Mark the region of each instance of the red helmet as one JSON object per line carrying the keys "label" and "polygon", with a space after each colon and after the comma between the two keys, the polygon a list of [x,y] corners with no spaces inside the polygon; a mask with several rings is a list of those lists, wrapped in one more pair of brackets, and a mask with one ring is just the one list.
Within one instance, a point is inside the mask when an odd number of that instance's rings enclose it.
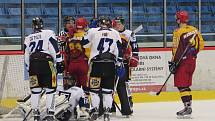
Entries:
{"label": "red helmet", "polygon": [[84,29],[86,26],[87,28],[88,22],[84,17],[79,17],[81,18],[77,18],[76,21],[76,28],[79,29]]}
{"label": "red helmet", "polygon": [[187,11],[180,11],[176,12],[176,19],[181,21],[179,22],[181,23],[187,23],[189,19],[189,16]]}
{"label": "red helmet", "polygon": [[116,27],[116,22],[114,18],[112,21],[112,27]]}

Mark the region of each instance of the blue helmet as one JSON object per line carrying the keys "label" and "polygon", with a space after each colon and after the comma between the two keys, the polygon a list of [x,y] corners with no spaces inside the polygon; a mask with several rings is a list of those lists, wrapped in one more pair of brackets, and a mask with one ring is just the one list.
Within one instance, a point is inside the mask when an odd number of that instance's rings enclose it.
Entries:
{"label": "blue helmet", "polygon": [[89,28],[97,28],[98,26],[98,19],[96,18],[94,18],[90,20]]}

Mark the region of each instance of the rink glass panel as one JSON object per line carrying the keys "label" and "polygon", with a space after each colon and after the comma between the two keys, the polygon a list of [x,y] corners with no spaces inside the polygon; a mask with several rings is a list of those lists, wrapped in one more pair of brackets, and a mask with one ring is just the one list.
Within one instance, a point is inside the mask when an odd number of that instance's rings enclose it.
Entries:
{"label": "rink glass panel", "polygon": [[[0,20],[0,50],[6,49],[7,50],[21,50],[22,42],[25,38],[21,38],[21,22],[24,21],[24,35],[26,36],[32,32],[32,18],[36,16],[42,17],[44,21],[45,29],[50,29],[55,31],[56,33],[60,31],[63,25],[58,23],[58,18],[63,22],[63,17],[68,15],[76,17],[85,16],[89,20],[95,16],[107,15],[113,18],[119,15],[125,16],[126,22],[126,26],[127,28],[131,27],[133,30],[142,23],[143,29],[137,34],[138,42],[141,46],[139,47],[164,47],[165,44],[164,29],[165,22],[163,18],[164,16],[164,4],[163,0],[106,0],[24,0],[24,20],[21,19],[21,12],[22,0],[0,0]],[[215,34],[215,1],[213,0],[167,0],[166,7],[167,21],[167,36],[167,47],[171,47],[172,38],[172,34],[173,30],[177,27],[175,20],[175,12],[179,10],[187,10],[190,14],[190,24],[198,28],[203,35],[206,42],[205,46],[214,46]],[[60,1],[62,9],[58,11],[60,5]],[[132,11],[130,10],[129,6],[132,6]],[[132,12],[131,18],[130,16],[129,18],[130,12]],[[96,7],[93,5],[97,4]],[[199,17],[201,18],[199,22]]]}
{"label": "rink glass panel", "polygon": [[93,18],[94,14],[94,0],[62,0],[62,18],[61,20],[62,26],[61,26],[63,30],[63,20],[65,16],[71,16],[75,18],[80,17],[84,17],[89,21]]}
{"label": "rink glass panel", "polygon": [[172,43],[172,34],[175,29],[179,27],[178,26],[176,22],[175,13],[178,11],[184,10],[188,11],[189,15],[189,21],[188,25],[189,24],[196,27],[197,29],[199,28],[198,13],[199,13],[198,6],[198,0],[193,0],[187,1],[183,0],[177,1],[178,2],[171,0],[173,1],[168,1],[167,4],[167,35],[168,33],[167,38],[167,46],[172,46],[171,41]]}
{"label": "rink glass panel", "polygon": [[132,24],[132,28],[134,29],[140,25],[142,24],[143,25],[143,29],[139,32],[137,34],[138,38],[137,36],[138,43],[144,43],[139,45],[141,45],[141,47],[162,47],[163,45],[163,4],[163,0],[133,0],[133,9]]}
{"label": "rink glass panel", "polygon": [[118,16],[123,16],[125,19],[125,25],[128,30],[129,26],[129,0],[108,0],[110,1],[106,0],[98,0],[98,17],[103,15],[108,16],[112,19],[113,19]]}
{"label": "rink glass panel", "polygon": [[27,0],[23,1],[25,2],[24,6],[25,6],[25,37],[33,32],[32,27],[32,18],[36,17],[37,16],[42,18],[44,23],[44,29],[50,29],[54,31],[55,32],[57,32],[58,26],[58,0]]}
{"label": "rink glass panel", "polygon": [[21,4],[21,0],[1,0],[0,3],[0,50],[5,50],[9,48],[12,50],[17,50],[21,49],[21,38],[20,40],[21,32],[21,7],[20,9]]}

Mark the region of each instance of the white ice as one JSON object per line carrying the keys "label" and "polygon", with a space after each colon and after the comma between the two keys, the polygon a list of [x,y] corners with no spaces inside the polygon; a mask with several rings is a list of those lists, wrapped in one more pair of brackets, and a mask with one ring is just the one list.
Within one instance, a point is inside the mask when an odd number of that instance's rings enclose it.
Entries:
{"label": "white ice", "polygon": [[[206,100],[202,101],[193,101],[193,110],[192,119],[177,119],[176,114],[176,112],[182,109],[183,107],[182,103],[180,102],[166,102],[146,103],[138,103],[134,104],[134,112],[133,116],[129,118],[125,118],[121,117],[119,112],[117,112],[117,116],[113,117],[111,117],[111,121],[215,121],[215,100]],[[22,121],[22,119],[14,118],[10,118],[5,120],[4,121],[18,121]],[[102,121],[102,119],[97,120],[100,121]],[[0,121],[3,121],[2,119],[0,119]]]}

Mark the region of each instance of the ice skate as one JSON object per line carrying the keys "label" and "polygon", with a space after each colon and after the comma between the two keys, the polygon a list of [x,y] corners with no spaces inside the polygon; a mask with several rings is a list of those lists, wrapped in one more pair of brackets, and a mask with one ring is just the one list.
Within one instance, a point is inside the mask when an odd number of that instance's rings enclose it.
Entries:
{"label": "ice skate", "polygon": [[104,111],[104,121],[110,121],[110,116],[111,112],[110,114],[110,108],[105,108]]}
{"label": "ice skate", "polygon": [[33,113],[34,121],[40,121],[40,113],[38,109],[33,109]]}
{"label": "ice skate", "polygon": [[48,110],[47,115],[45,118],[44,117],[42,121],[59,121],[55,118],[54,113],[55,112],[49,111]]}
{"label": "ice skate", "polygon": [[77,120],[82,121],[89,119],[89,112],[86,108],[82,107],[83,108],[79,108],[81,109],[77,111]]}
{"label": "ice skate", "polygon": [[67,110],[64,112],[63,113],[60,117],[59,119],[58,117],[58,120],[63,121],[69,121],[70,117],[71,119],[72,113],[70,110]]}
{"label": "ice skate", "polygon": [[180,112],[179,110],[177,113],[176,112],[177,118],[182,119],[188,119],[193,118],[191,116],[192,112],[191,103],[189,102],[190,103],[185,103],[185,105],[184,110],[183,108]]}
{"label": "ice skate", "polygon": [[98,120],[96,119],[100,116],[99,115],[98,109],[92,109],[90,113],[90,117],[89,120],[91,121]]}

